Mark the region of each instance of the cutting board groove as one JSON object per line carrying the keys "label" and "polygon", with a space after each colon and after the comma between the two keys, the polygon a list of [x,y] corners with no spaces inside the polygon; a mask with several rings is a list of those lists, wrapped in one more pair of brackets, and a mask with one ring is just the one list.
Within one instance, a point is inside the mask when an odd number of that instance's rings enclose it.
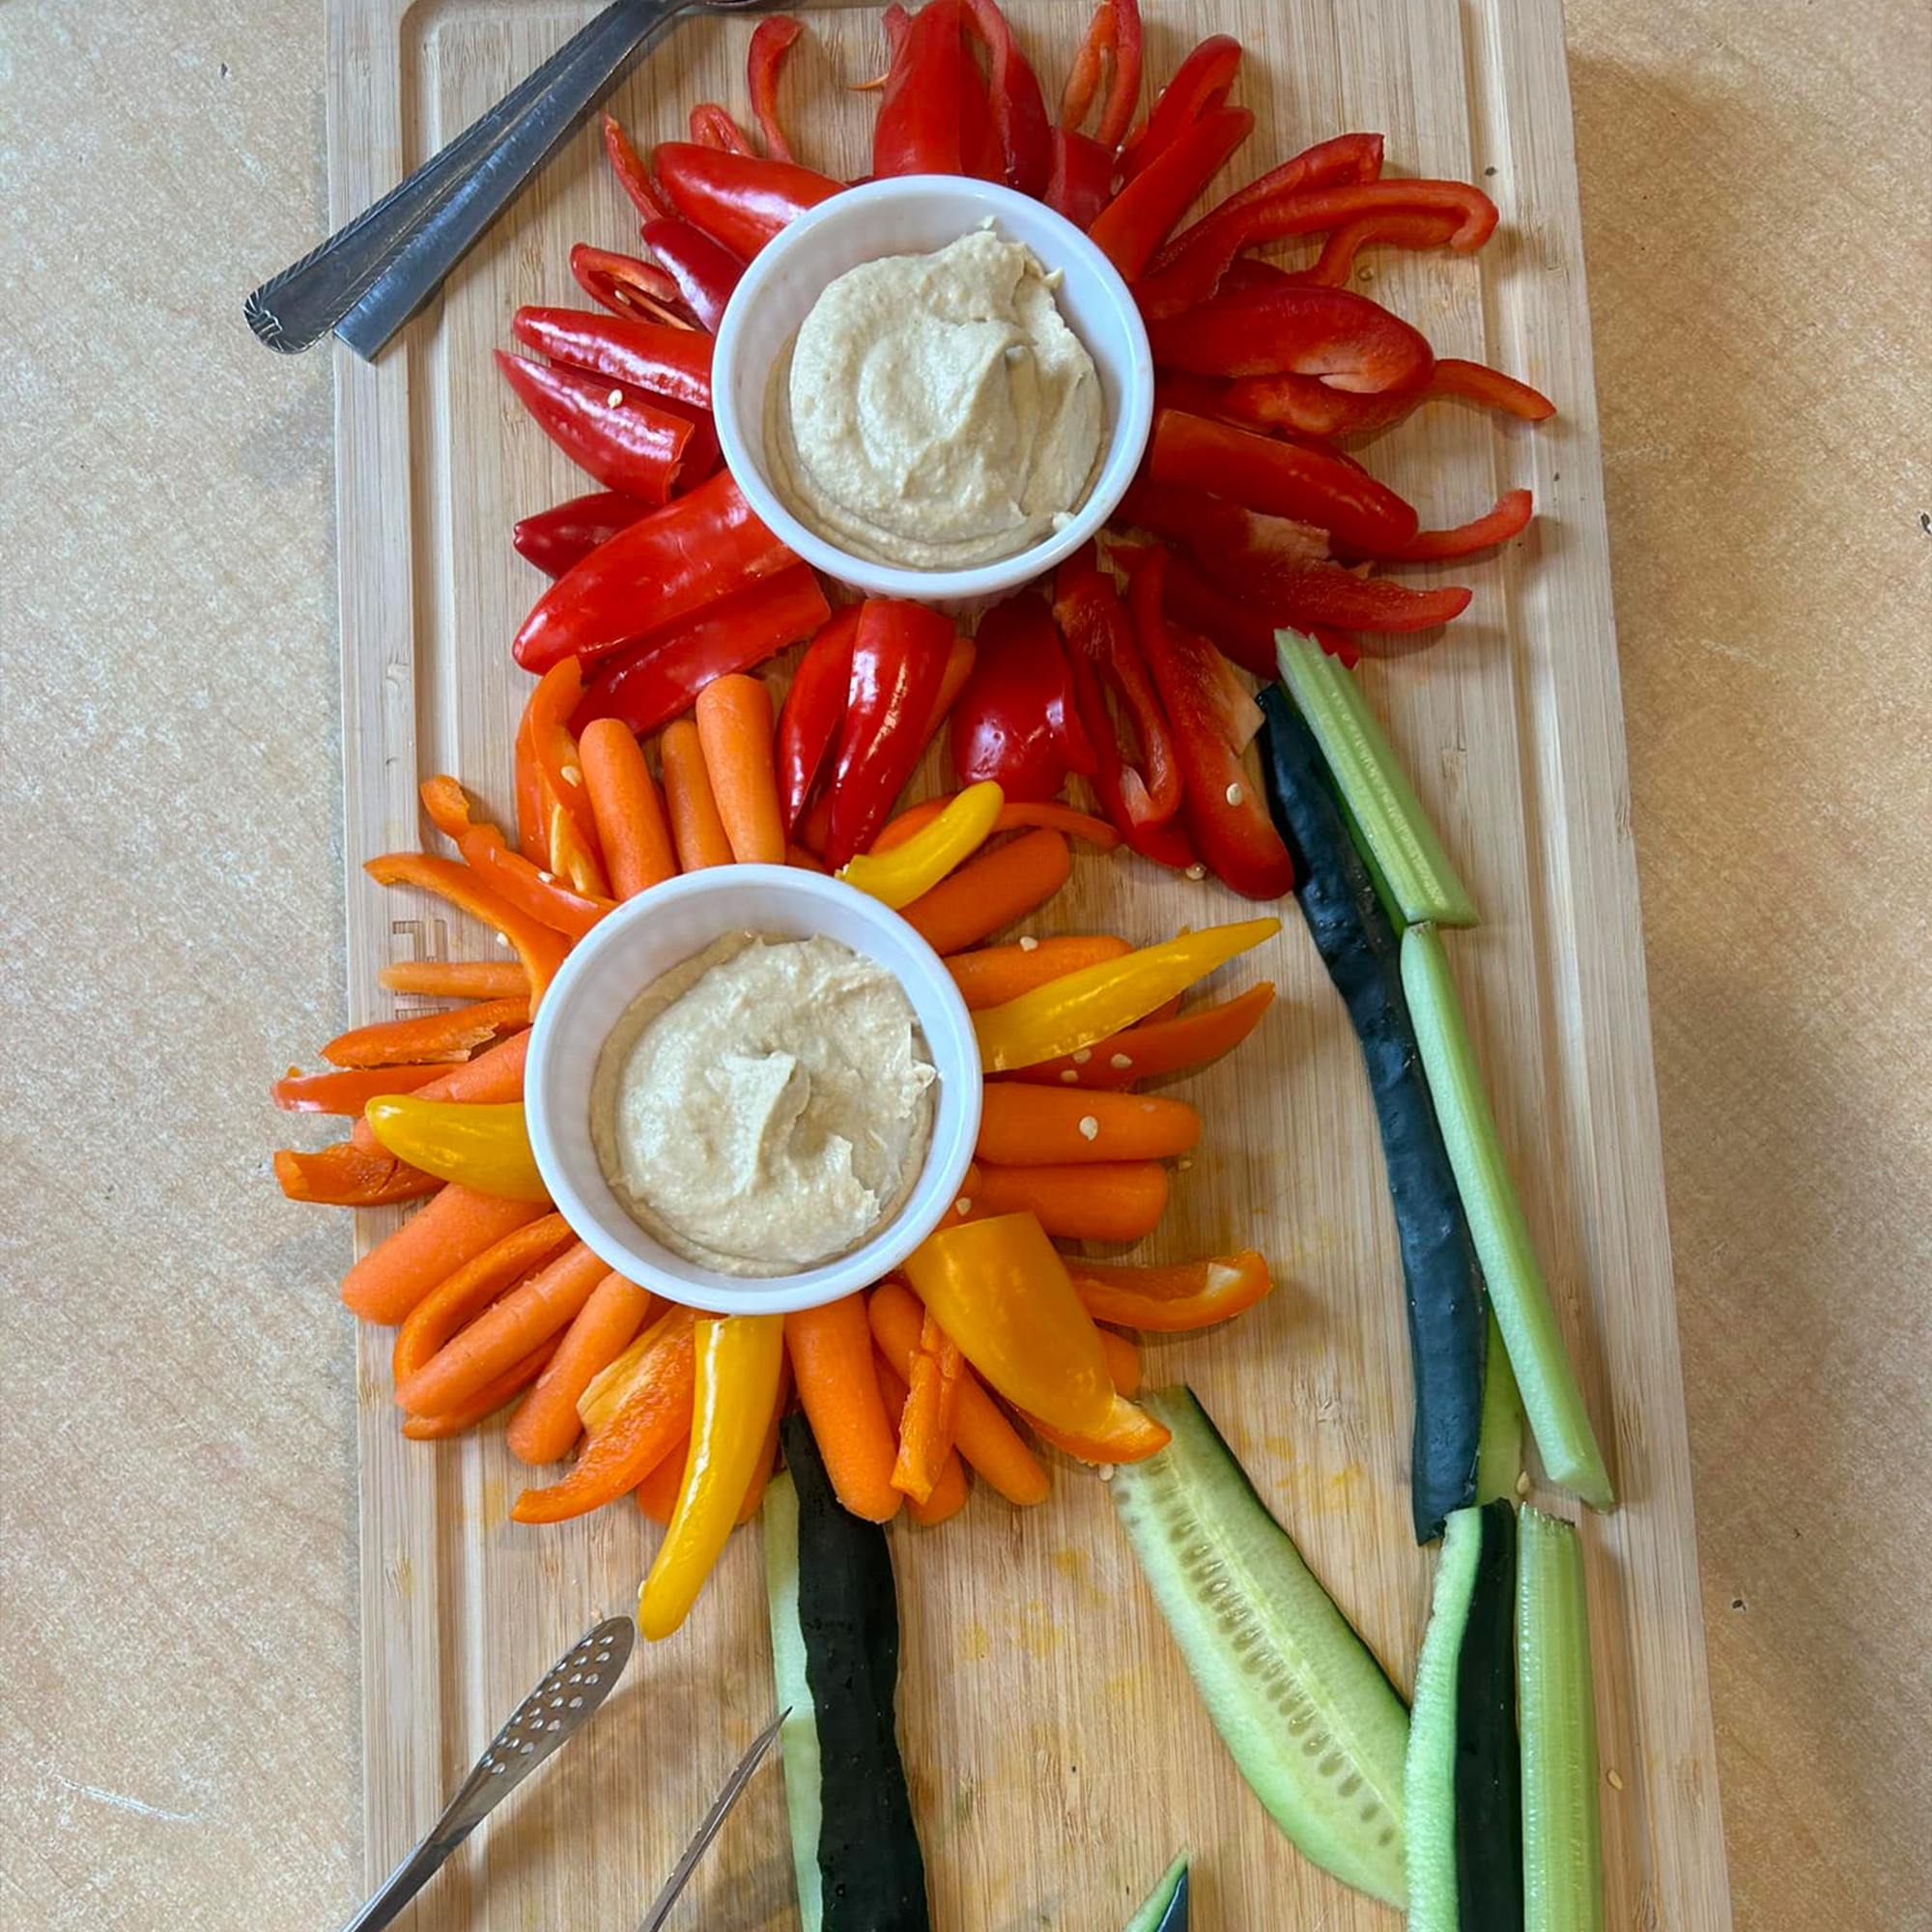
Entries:
{"label": "cutting board groove", "polygon": [[[1523,541],[1467,570],[1475,606],[1426,657],[1366,666],[1363,682],[1410,762],[1486,916],[1451,947],[1505,1139],[1626,1504],[1584,1524],[1595,1632],[1612,1927],[1723,1932],[1728,1922],[1605,537],[1602,482],[1560,12],[1545,0],[1222,0],[1190,6],[1149,5],[1149,73],[1162,76],[1211,24],[1248,44],[1240,91],[1260,124],[1230,180],[1345,127],[1386,130],[1392,171],[1480,180],[1501,203],[1505,226],[1479,262],[1371,253],[1360,284],[1421,326],[1441,353],[1495,362],[1554,394],[1562,414],[1536,431],[1437,404],[1377,445],[1377,470],[1448,524],[1528,483],[1543,514]],[[1092,1476],[1061,1463],[1050,1503],[1021,1515],[985,1493],[940,1532],[895,1528],[905,1633],[901,1725],[941,1932],[1114,1932],[1179,1842],[1195,1852],[1199,1925],[1366,1930],[1394,1920],[1298,1860],[1238,1780],[1201,1713]],[[593,124],[574,137],[375,369],[337,351],[347,852],[353,862],[417,840],[416,782],[451,769],[506,814],[510,733],[526,686],[506,646],[538,583],[507,547],[512,519],[585,487],[506,397],[490,359],[520,301],[577,301],[564,258],[573,240],[629,248],[636,225],[606,171]],[[1259,1244],[1283,1283],[1270,1304],[1222,1333],[1148,1344],[1149,1378],[1193,1379],[1268,1497],[1399,1684],[1409,1684],[1433,1563],[1406,1532],[1407,1382],[1399,1266],[1359,1058],[1293,909],[1255,967],[1283,992],[1254,1046],[1189,1085],[1209,1129],[1151,1253]],[[360,1344],[366,1866],[386,1871],[529,1683],[583,1626],[630,1601],[657,1533],[628,1506],[540,1532],[505,1522],[520,1475],[497,1433],[433,1449],[396,1432],[384,1333]],[[640,1656],[598,1723],[491,1825],[416,1907],[425,1931],[632,1924],[771,1699],[756,1537],[741,1534],[685,1633]],[[487,0],[329,0],[331,213],[346,219],[468,123],[588,16],[590,7]],[[881,43],[871,10],[815,12],[785,86],[791,127],[809,160],[859,173],[874,102],[837,84],[878,71]],[[725,1932],[796,1925],[777,1778],[749,1793],[672,1922]],[[612,104],[642,142],[679,132],[692,102],[716,98],[742,113],[745,21],[689,22],[632,74]],[[1238,910],[1218,888],[1084,859],[1050,923],[1150,939]],[[478,933],[352,870],[347,913],[353,1017],[394,1010],[375,973],[428,947],[482,954]],[[1087,13],[1083,0],[1019,0],[1009,11],[1053,91]]]}

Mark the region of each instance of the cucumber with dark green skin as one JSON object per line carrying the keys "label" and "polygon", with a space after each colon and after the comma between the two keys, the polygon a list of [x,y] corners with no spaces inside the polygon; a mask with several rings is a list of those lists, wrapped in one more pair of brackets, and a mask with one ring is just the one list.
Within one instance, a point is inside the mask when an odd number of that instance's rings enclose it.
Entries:
{"label": "cucumber with dark green skin", "polygon": [[1487,1300],[1476,1254],[1427,1083],[1402,983],[1399,940],[1347,829],[1314,736],[1280,687],[1262,690],[1264,765],[1271,814],[1296,861],[1296,896],[1312,937],[1355,1027],[1376,1109],[1405,1274],[1414,1398],[1410,1501],[1418,1543],[1437,1536],[1448,1514],[1476,1500],[1488,1333]]}
{"label": "cucumber with dark green skin", "polygon": [[791,1707],[781,1739],[802,1921],[809,1932],[930,1932],[923,1864],[895,1727],[898,1625],[890,1548],[882,1528],[850,1515],[838,1504],[806,1417],[794,1412],[781,1426],[787,1473],[772,1483],[764,1505],[767,1584],[779,1704]]}
{"label": "cucumber with dark green skin", "polygon": [[1450,1517],[1416,1678],[1405,1778],[1409,1932],[1520,1932],[1523,1925],[1522,1821],[1517,1719],[1517,1518],[1512,1504],[1498,1499]]}
{"label": "cucumber with dark green skin", "polygon": [[1122,1932],[1189,1932],[1188,1855],[1183,1851],[1172,1862],[1156,1888],[1126,1926]]}

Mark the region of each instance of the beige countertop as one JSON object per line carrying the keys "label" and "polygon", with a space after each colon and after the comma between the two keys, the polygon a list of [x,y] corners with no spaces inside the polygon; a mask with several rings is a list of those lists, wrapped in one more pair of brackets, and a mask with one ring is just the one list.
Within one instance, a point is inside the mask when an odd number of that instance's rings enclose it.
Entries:
{"label": "beige countertop", "polygon": [[[284,1205],[267,1175],[274,1120],[259,1095],[292,1050],[341,1025],[341,850],[328,362],[269,356],[242,327],[242,293],[325,232],[320,11],[247,0],[107,9],[14,0],[0,9],[0,196],[8,210],[0,493],[6,819],[0,1120],[5,1145],[0,1649],[11,1735],[0,1791],[0,1922],[36,1931],[330,1926],[360,1897],[352,1342],[330,1284],[348,1256],[344,1221]],[[1573,0],[1570,32],[1630,745],[1725,1819],[1739,1927],[1932,1927],[1926,1645],[1932,1476],[1926,1419],[1932,1179],[1927,1016],[1932,379],[1922,361],[1932,254],[1925,206],[1932,21],[1909,0],[1646,7]]]}

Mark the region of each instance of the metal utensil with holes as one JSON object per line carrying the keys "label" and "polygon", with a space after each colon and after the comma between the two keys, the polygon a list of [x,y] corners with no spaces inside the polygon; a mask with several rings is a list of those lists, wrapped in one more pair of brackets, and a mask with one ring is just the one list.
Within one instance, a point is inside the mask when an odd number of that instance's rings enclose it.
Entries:
{"label": "metal utensil with holes", "polygon": [[636,1641],[636,1620],[626,1614],[600,1622],[555,1663],[504,1724],[421,1843],[395,1870],[343,1932],[372,1932],[389,1924],[462,1842],[503,1798],[582,1728],[616,1684],[628,1662]]}

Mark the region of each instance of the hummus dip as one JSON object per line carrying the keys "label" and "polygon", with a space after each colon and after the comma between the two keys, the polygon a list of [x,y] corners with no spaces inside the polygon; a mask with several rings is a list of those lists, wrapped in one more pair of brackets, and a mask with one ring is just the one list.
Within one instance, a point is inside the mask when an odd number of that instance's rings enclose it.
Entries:
{"label": "hummus dip", "polygon": [[933,254],[887,257],[853,268],[827,285],[772,372],[766,395],[765,440],[773,486],[799,521],[845,552],[885,563],[920,569],[970,568],[1026,551],[1065,526],[1092,490],[1102,457],[1103,400],[1092,356],[1060,313],[1055,295],[1059,281],[1029,249],[981,226]]}
{"label": "hummus dip", "polygon": [[932,1130],[935,1072],[905,991],[885,969],[830,938],[778,939],[734,932],[660,977],[627,1009],[602,1050],[592,1084],[590,1131],[602,1170],[620,1202],[645,1231],[681,1257],[722,1273],[757,1277],[796,1272],[834,1260],[859,1246],[904,1204],[918,1178]]}

